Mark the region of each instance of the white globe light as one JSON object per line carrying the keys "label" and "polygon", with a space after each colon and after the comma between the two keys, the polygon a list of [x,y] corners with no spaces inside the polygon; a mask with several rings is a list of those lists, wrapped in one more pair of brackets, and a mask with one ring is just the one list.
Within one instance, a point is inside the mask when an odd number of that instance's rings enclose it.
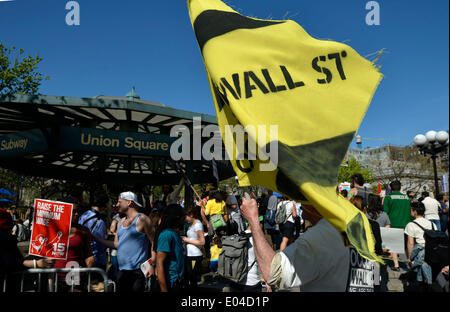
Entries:
{"label": "white globe light", "polygon": [[445,144],[449,138],[449,134],[445,131],[439,131],[436,135],[436,137],[437,141],[441,144]]}
{"label": "white globe light", "polygon": [[431,143],[434,143],[436,140],[436,133],[437,135],[436,131],[430,130],[432,131],[428,131],[425,136],[426,136],[427,140]]}
{"label": "white globe light", "polygon": [[422,134],[418,134],[420,135],[416,135],[414,139],[414,143],[415,145],[421,147],[419,146],[424,146],[427,142],[427,138]]}

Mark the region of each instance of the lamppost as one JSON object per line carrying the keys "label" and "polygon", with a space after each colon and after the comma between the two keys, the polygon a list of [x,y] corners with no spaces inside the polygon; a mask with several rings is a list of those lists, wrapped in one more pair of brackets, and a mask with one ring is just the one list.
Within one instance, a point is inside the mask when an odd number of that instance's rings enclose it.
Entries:
{"label": "lamppost", "polygon": [[438,131],[440,132],[432,131],[428,131],[425,135],[419,134],[414,137],[414,143],[419,149],[421,154],[430,154],[433,162],[434,175],[435,189],[435,196],[439,195],[439,190],[437,173],[436,162],[437,155],[442,152],[446,151],[449,144],[449,134],[445,131]]}

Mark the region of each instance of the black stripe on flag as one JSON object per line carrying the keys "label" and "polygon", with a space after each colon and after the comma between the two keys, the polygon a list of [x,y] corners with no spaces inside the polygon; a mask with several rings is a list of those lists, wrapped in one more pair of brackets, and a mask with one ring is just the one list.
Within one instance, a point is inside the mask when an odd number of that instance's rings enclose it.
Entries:
{"label": "black stripe on flag", "polygon": [[194,29],[199,45],[202,50],[207,41],[216,37],[238,29],[252,29],[264,27],[276,24],[284,23],[283,21],[279,22],[272,21],[256,20],[239,14],[234,12],[228,12],[216,10],[205,10],[197,17],[194,23]]}

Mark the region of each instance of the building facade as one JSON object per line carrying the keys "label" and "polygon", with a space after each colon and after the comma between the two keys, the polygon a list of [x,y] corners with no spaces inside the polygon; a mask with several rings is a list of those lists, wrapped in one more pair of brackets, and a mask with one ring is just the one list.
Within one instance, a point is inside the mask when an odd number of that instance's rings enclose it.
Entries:
{"label": "building facade", "polygon": [[[373,172],[375,183],[379,183],[383,185],[389,185],[390,182],[397,179],[401,181],[402,185],[402,191],[412,190],[418,193],[424,191],[434,192],[434,177],[432,161],[428,156],[421,155],[418,149],[414,147],[407,146],[384,145],[379,147],[373,148],[367,147],[363,149],[359,148],[349,148],[346,155],[346,159],[353,157],[364,166]],[[448,173],[448,149],[447,152],[440,154],[436,160],[440,189],[442,189],[442,178],[444,174]]]}

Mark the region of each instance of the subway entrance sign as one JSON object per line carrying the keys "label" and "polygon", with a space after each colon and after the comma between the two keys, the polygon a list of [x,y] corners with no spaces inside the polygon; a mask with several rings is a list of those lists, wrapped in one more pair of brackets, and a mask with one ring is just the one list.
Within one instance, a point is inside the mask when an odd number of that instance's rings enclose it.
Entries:
{"label": "subway entrance sign", "polygon": [[[134,133],[122,131],[116,131],[96,129],[69,127],[62,127],[55,131],[58,138],[56,147],[63,151],[79,151],[103,153],[129,155],[147,155],[170,156],[170,145],[178,138],[167,135],[151,134]],[[0,157],[13,156],[28,155],[46,151],[49,148],[43,132],[51,133],[52,129],[48,128],[43,131],[37,129],[0,136]]]}
{"label": "subway entrance sign", "polygon": [[93,151],[103,153],[141,155],[149,155],[170,156],[170,145],[178,138],[167,135],[159,134],[132,133],[130,132],[105,130],[98,129],[80,128],[63,127],[60,132],[59,146],[64,150]]}
{"label": "subway entrance sign", "polygon": [[[174,161],[170,156],[170,147],[179,137],[170,137],[170,129],[176,125],[186,126],[193,133],[193,117],[200,117],[202,126],[217,125],[216,117],[167,107],[163,104],[141,100],[134,90],[125,97],[98,96],[93,98],[83,98],[43,95],[27,95],[17,94],[0,96],[0,166],[23,174],[58,179],[111,184],[130,184],[143,183],[147,185],[178,184],[182,172],[187,174],[193,184],[214,182],[211,161],[203,159]],[[220,180],[236,176],[229,161],[216,161]]]}

